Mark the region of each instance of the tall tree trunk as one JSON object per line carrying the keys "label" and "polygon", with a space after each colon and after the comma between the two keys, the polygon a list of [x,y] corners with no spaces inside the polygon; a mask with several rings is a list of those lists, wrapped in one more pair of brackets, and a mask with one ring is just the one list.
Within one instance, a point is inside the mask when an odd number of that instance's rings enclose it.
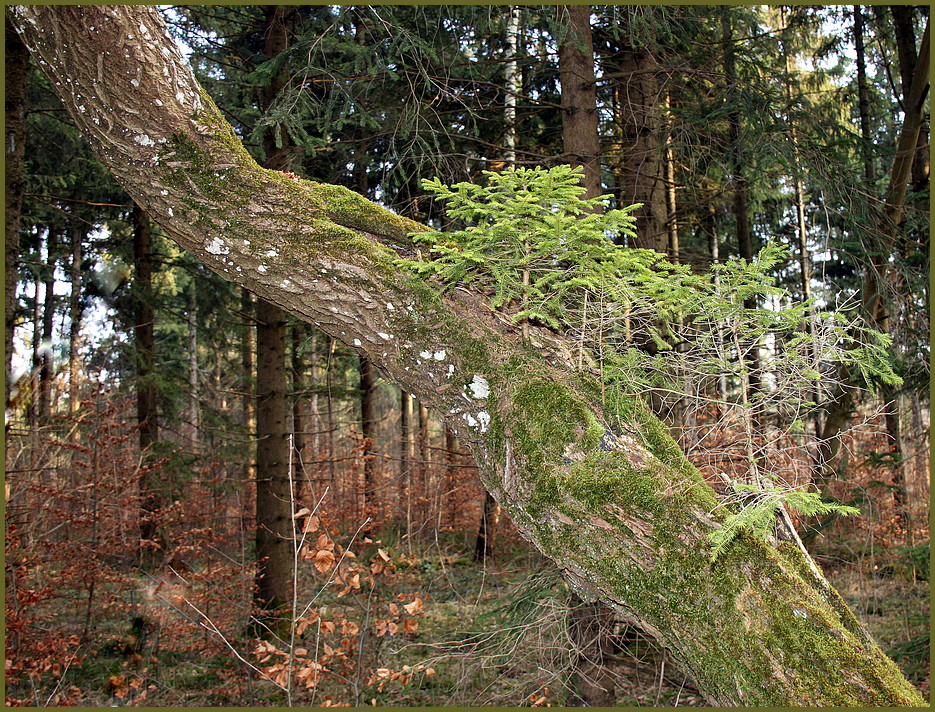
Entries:
{"label": "tall tree trunk", "polygon": [[[754,249],[749,213],[749,183],[746,176],[745,161],[741,153],[741,111],[734,105],[727,114],[728,130],[728,145],[731,156],[733,210],[739,257],[748,261],[753,261]],[[736,51],[734,45],[731,7],[722,8],[722,39],[724,46],[723,63],[728,96],[735,91],[737,81],[736,62]],[[744,401],[752,405],[755,401],[754,396],[761,388],[759,370],[759,344],[745,343],[741,345],[748,353],[746,360],[746,375],[747,391],[744,395]],[[750,414],[754,429],[758,429],[761,419],[759,409],[751,406]],[[744,300],[744,308],[752,310],[757,308],[757,300],[754,295]],[[730,97],[728,101],[735,101]]]}
{"label": "tall tree trunk", "polygon": [[285,317],[283,309],[259,297],[256,306],[257,332],[257,401],[256,552],[258,563],[255,592],[255,600],[262,609],[274,612],[291,599],[292,555],[292,504],[290,494],[289,449],[287,419]]}
{"label": "tall tree trunk", "polygon": [[414,412],[412,396],[401,389],[400,394],[400,430],[399,453],[399,511],[405,522],[407,538],[411,544],[412,524],[412,473],[414,459],[413,452],[413,419]]}
{"label": "tall tree trunk", "polygon": [[[889,9],[893,19],[903,98],[904,109],[908,109],[912,101],[910,93],[918,59],[916,51],[916,39],[913,24],[914,7],[907,5],[890,5]],[[916,151],[912,161],[911,184],[915,190],[927,190],[928,185],[930,160],[926,133],[920,131],[916,145]]]}
{"label": "tall tree trunk", "polygon": [[561,91],[563,150],[570,164],[583,166],[582,186],[586,189],[583,198],[594,198],[602,195],[601,180],[601,150],[599,136],[593,42],[590,20],[591,9],[589,5],[564,5],[557,8],[559,22],[564,24],[566,32],[558,46]]}
{"label": "tall tree trunk", "polygon": [[59,229],[51,227],[47,230],[46,249],[46,264],[43,276],[43,293],[42,326],[39,354],[38,422],[45,425],[50,421],[52,412],[52,386],[54,375],[54,366],[52,342],[56,302],[54,291],[56,262],[60,236]]}
{"label": "tall tree trunk", "polygon": [[430,520],[431,504],[432,500],[430,490],[430,451],[429,418],[428,410],[422,401],[418,401],[417,411],[418,423],[417,441],[418,449],[418,479],[420,494],[420,510],[419,525],[420,529]]}
{"label": "tall tree trunk", "polygon": [[[134,353],[136,368],[138,440],[141,456],[146,465],[154,460],[154,448],[159,439],[158,416],[158,390],[156,381],[153,276],[152,220],[138,205],[134,205],[131,215],[133,230],[134,272]],[[156,479],[158,473],[148,466],[140,468],[139,483],[140,510],[139,515],[139,530],[141,542],[141,561],[146,567],[155,563],[157,551],[164,548],[166,544],[158,519],[163,502]]]}
{"label": "tall tree trunk", "polygon": [[[660,117],[658,109],[660,94],[656,73],[659,69],[657,61],[648,49],[631,44],[629,40],[622,40],[618,53],[618,70],[622,78],[614,86],[616,111],[617,143],[615,153],[618,157],[613,165],[617,197],[620,207],[640,202],[643,206],[632,214],[637,218],[635,247],[650,249],[666,253],[668,240],[665,171],[665,152],[660,129]],[[631,8],[622,8],[620,33],[625,37],[629,34],[629,23],[633,21]]]}
{"label": "tall tree trunk", "polygon": [[27,87],[29,64],[29,53],[5,14],[5,188],[6,192],[5,213],[5,346],[5,398],[9,401],[11,381],[11,364],[17,300],[16,291],[18,280],[18,270],[22,201],[24,189],[24,169],[27,104]]}
{"label": "tall tree trunk", "polygon": [[[244,482],[250,483],[251,487],[255,486],[255,453],[256,413],[255,358],[256,340],[255,301],[251,292],[245,288],[241,288],[240,318],[244,320],[240,346],[241,356],[241,412],[240,425],[249,441],[245,453],[243,470]],[[253,501],[253,497],[247,497],[247,501]]]}
{"label": "tall tree trunk", "polygon": [[516,122],[516,109],[518,96],[522,89],[522,73],[519,67],[518,58],[518,52],[521,8],[516,6],[510,6],[506,30],[506,39],[504,52],[506,58],[504,96],[504,117],[505,131],[503,144],[505,151],[504,158],[507,165],[512,166],[516,161],[516,141],[517,137]]}
{"label": "tall tree trunk", "polygon": [[858,111],[861,139],[861,153],[864,176],[867,183],[867,189],[871,191],[875,180],[875,172],[872,153],[870,102],[869,91],[866,74],[866,68],[863,13],[860,5],[853,7],[853,27],[856,57],[857,82],[858,90]]}
{"label": "tall tree trunk", "polygon": [[199,387],[200,376],[198,361],[198,295],[197,286],[194,280],[189,284],[187,299],[188,353],[188,405],[186,419],[186,428],[188,436],[189,446],[192,452],[197,452],[200,448],[200,428],[201,413]]}
{"label": "tall tree trunk", "polygon": [[[278,611],[291,597],[293,544],[292,508],[289,441],[286,359],[286,313],[277,305],[258,296],[256,309],[257,319],[257,420],[256,535],[258,566],[256,575],[255,600],[260,608],[272,612]],[[289,47],[296,8],[287,6],[265,6],[264,57],[272,60]],[[270,128],[263,135],[263,146],[266,156],[265,167],[280,170],[287,169],[289,160],[286,137],[281,129]],[[263,109],[269,109],[286,81],[288,69],[284,69],[263,88]]]}
{"label": "tall tree trunk", "polygon": [[83,257],[83,241],[87,232],[76,223],[71,228],[71,261],[70,265],[71,287],[69,301],[69,358],[68,363],[69,387],[68,412],[71,418],[77,417],[80,404],[80,380],[81,368],[79,351],[83,310],[84,306],[82,294],[83,286],[83,278],[81,265]]}
{"label": "tall tree trunk", "polygon": [[290,352],[292,388],[292,425],[294,476],[297,493],[307,480],[306,464],[307,450],[307,432],[309,428],[307,401],[306,360],[303,352],[305,339],[311,327],[301,322],[294,322],[291,327],[291,348]]}
{"label": "tall tree trunk", "polygon": [[376,451],[375,447],[376,427],[378,420],[376,410],[377,376],[372,364],[366,357],[361,356],[359,360],[361,427],[365,445],[363,468],[364,480],[364,486],[365,516],[369,517],[374,524],[379,517],[376,483]]}
{"label": "tall tree trunk", "polygon": [[[448,295],[395,266],[393,244],[412,249],[408,234],[425,229],[338,187],[292,181],[256,165],[238,143],[233,131],[203,94],[153,6],[78,6],[20,5],[11,11],[25,42],[37,54],[80,129],[135,200],[151,210],[169,235],[215,270],[352,344],[389,379],[449,417],[458,434],[473,450],[484,484],[507,510],[517,530],[556,563],[569,585],[586,599],[601,599],[626,620],[654,636],[714,706],[925,706],[921,696],[869,636],[808,556],[791,543],[741,535],[713,562],[709,535],[725,521],[717,495],[685,458],[659,421],[629,395],[608,393],[606,404],[592,376],[576,372],[568,362],[569,342],[540,328],[531,333],[538,346],[531,350],[509,326],[484,311],[484,296],[465,289]],[[108,93],[120,97],[121,112],[99,94],[99,61],[105,66]],[[429,348],[446,350],[445,363],[423,361],[418,355]],[[127,35],[149,38],[126,46]],[[132,46],[129,56],[111,48]],[[143,129],[150,141],[135,140]]]}

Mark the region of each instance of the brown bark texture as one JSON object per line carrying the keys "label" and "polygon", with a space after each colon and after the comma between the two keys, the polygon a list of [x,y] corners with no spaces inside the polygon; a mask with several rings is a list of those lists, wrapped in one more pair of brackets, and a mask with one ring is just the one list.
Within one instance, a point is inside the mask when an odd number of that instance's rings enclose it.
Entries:
{"label": "brown bark texture", "polygon": [[[281,609],[292,596],[293,556],[293,515],[294,493],[291,481],[290,455],[286,360],[286,313],[281,306],[260,296],[257,300],[257,363],[256,392],[257,399],[256,532],[256,549],[257,561],[255,599],[260,607],[267,610]],[[270,61],[288,48],[291,40],[291,23],[296,8],[284,6],[268,6],[265,11],[264,34],[264,57]],[[265,132],[263,141],[266,168],[284,170],[289,167],[288,149],[284,132],[271,128]],[[285,68],[263,88],[263,108],[268,111],[286,81]]]}
{"label": "brown bark texture", "polygon": [[722,519],[715,494],[688,462],[664,428],[640,402],[610,394],[602,404],[600,383],[571,367],[571,350],[563,340],[535,327],[529,331],[534,350],[521,342],[516,327],[484,307],[483,297],[459,289],[447,295],[401,269],[395,259],[410,254],[409,232],[425,229],[339,187],[295,180],[256,165],[198,84],[170,38],[156,8],[149,6],[16,6],[17,28],[68,106],[77,125],[131,195],[160,223],[166,233],[216,271],[310,322],[369,358],[385,377],[445,416],[460,440],[472,449],[483,481],[523,535],[556,563],[570,585],[584,600],[603,600],[622,618],[655,636],[713,705],[818,706],[853,705],[878,706],[923,705],[923,699],[872,640],[808,558],[794,545],[741,536],[712,563],[708,535]]}
{"label": "brown bark texture", "polygon": [[558,46],[561,93],[563,144],[566,157],[571,164],[583,166],[582,185],[586,191],[582,198],[594,198],[602,195],[600,158],[601,152],[598,128],[595,70],[592,34],[590,22],[590,5],[570,5],[557,7],[559,20],[565,23],[566,35]]}
{"label": "brown bark texture", "polygon": [[[643,206],[633,213],[637,218],[635,247],[650,249],[663,253],[667,251],[669,238],[667,220],[665,169],[665,151],[662,117],[659,108],[662,104],[659,84],[656,73],[659,69],[658,62],[648,49],[622,41],[618,53],[618,67],[621,77],[615,86],[618,140],[611,161],[617,187],[618,199],[623,206],[639,203]],[[622,36],[627,37],[627,30],[621,30]]]}

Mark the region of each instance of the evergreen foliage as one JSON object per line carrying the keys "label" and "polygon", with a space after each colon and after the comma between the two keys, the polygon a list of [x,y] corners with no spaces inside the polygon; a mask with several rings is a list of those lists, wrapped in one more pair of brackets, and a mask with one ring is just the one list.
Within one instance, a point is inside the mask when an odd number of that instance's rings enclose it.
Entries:
{"label": "evergreen foliage", "polygon": [[721,523],[720,528],[714,530],[708,535],[712,546],[710,561],[715,561],[725,550],[731,541],[744,532],[766,541],[772,532],[780,507],[805,515],[836,514],[846,516],[861,514],[860,510],[854,507],[824,501],[819,493],[772,486],[761,488],[756,485],[733,482],[734,494],[724,505],[739,505],[739,510],[728,515]]}

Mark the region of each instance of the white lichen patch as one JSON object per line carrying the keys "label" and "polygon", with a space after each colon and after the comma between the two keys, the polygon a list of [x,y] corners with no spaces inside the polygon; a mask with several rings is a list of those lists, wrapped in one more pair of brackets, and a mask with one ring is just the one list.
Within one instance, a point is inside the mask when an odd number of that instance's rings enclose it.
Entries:
{"label": "white lichen patch", "polygon": [[353,341],[353,345],[356,347],[360,347],[362,344],[362,342],[358,339],[355,338]]}
{"label": "white lichen patch", "polygon": [[490,423],[490,415],[486,411],[482,411],[478,413],[477,418],[480,424],[480,428],[481,432],[485,432],[487,430]]}
{"label": "white lichen patch", "polygon": [[395,311],[395,307],[392,303],[388,302],[386,304],[387,309],[391,311]]}
{"label": "white lichen patch", "polygon": [[438,361],[441,361],[445,359],[446,355],[446,351],[444,350],[438,350],[440,351],[436,351],[433,355],[433,358]]}
{"label": "white lichen patch", "polygon": [[449,364],[448,366],[447,377],[449,378],[454,374],[455,368],[453,364]]}
{"label": "white lichen patch", "polygon": [[215,255],[220,255],[229,254],[230,250],[219,237],[214,237],[211,242],[205,245],[205,250],[209,253]]}
{"label": "white lichen patch", "polygon": [[382,332],[378,332],[378,336],[385,340],[390,340],[392,337],[392,335]]}
{"label": "white lichen patch", "polygon": [[426,350],[422,350],[419,354],[421,358],[425,359],[429,359],[432,355],[431,351]]}
{"label": "white lichen patch", "polygon": [[264,253],[266,257],[274,258],[278,256],[279,254],[277,250],[273,249],[269,249]]}
{"label": "white lichen patch", "polygon": [[263,265],[262,264],[257,267],[257,271],[261,273],[262,274],[267,272],[269,268],[265,265]]}
{"label": "white lichen patch", "polygon": [[146,135],[138,135],[133,138],[134,142],[141,146],[156,146],[156,141],[150,137]]}
{"label": "white lichen patch", "polygon": [[490,391],[488,381],[479,375],[475,374],[470,384],[466,387],[470,389],[472,395],[475,400],[479,400],[486,399],[489,395]]}
{"label": "white lichen patch", "polygon": [[487,431],[490,423],[490,415],[485,411],[478,412],[476,419],[471,413],[465,413],[463,417],[468,425],[473,428],[478,429],[482,433]]}

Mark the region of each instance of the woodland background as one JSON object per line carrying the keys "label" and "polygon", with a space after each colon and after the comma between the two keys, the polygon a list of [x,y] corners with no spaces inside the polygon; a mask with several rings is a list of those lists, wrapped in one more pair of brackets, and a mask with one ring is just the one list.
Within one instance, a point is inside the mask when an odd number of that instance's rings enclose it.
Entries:
{"label": "woodland background", "polygon": [[[690,681],[667,664],[665,652],[637,632],[609,624],[610,647],[585,645],[573,630],[576,604],[548,562],[525,545],[476,479],[475,465],[440,417],[388,383],[352,350],[210,272],[164,237],[97,162],[8,23],[6,33],[6,129],[22,139],[7,155],[6,686],[8,705],[80,705],[581,704],[593,701],[573,673],[598,663],[619,704],[702,704]],[[927,53],[927,6],[731,7],[594,6],[582,13],[557,7],[283,6],[176,6],[164,12],[203,84],[261,164],[322,182],[345,185],[398,212],[440,229],[455,227],[420,181],[481,181],[484,170],[578,162],[615,208],[642,202],[632,246],[653,248],[700,273],[778,240],[791,251],[773,275],[794,300],[815,299],[816,311],[852,304],[892,339],[891,356],[902,382],[831,401],[793,433],[777,429],[782,403],[767,399],[754,438],[786,480],[861,509],[860,517],[799,521],[803,539],[850,605],[921,690],[928,694],[929,428],[928,105],[897,211],[893,209],[894,158],[920,56]],[[677,398],[664,409],[675,436],[705,475],[732,471],[744,461],[742,425],[726,407]],[[272,510],[265,484],[271,468],[286,468],[297,543],[285,574],[265,565],[261,526]],[[738,397],[738,384],[725,379],[707,385],[725,404]],[[776,385],[765,365],[755,386],[766,395]],[[285,458],[263,450],[271,442],[286,443]],[[307,630],[316,630],[312,648],[294,644]],[[589,90],[598,111],[576,111]]]}

